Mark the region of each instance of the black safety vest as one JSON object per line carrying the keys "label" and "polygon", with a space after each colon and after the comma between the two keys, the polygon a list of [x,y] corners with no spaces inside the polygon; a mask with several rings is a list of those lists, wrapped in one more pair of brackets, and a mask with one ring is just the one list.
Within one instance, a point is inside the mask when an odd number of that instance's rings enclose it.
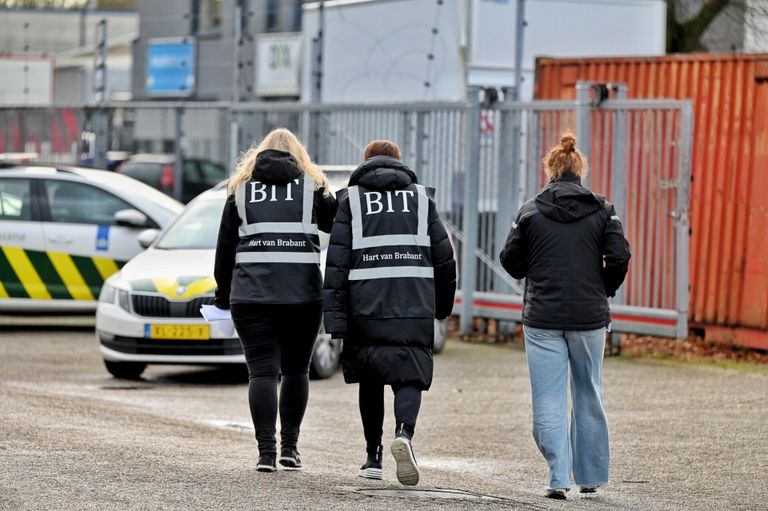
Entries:
{"label": "black safety vest", "polygon": [[[351,221],[353,260],[349,274],[350,290],[354,292],[355,282],[383,279],[407,279],[411,285],[417,285],[421,281],[431,281],[427,285],[431,288],[434,274],[431,262],[431,243],[428,231],[429,198],[425,187],[416,183],[397,190],[375,191],[359,186],[348,187]],[[398,285],[405,284],[401,280]]]}
{"label": "black safety vest", "polygon": [[284,184],[268,184],[252,179],[239,185],[235,199],[240,223],[239,229],[240,239],[236,249],[232,296],[232,302],[287,303],[299,303],[321,300],[320,252],[318,227],[313,209],[314,201],[314,180],[302,176]]}

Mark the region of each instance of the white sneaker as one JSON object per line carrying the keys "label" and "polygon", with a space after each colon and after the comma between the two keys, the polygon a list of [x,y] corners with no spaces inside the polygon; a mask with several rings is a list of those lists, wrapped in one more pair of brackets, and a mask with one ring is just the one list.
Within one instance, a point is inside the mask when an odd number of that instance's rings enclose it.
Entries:
{"label": "white sneaker", "polygon": [[396,462],[397,467],[396,474],[399,482],[404,485],[412,486],[418,484],[419,480],[419,469],[414,456],[411,441],[404,437],[398,435],[391,444],[391,452]]}

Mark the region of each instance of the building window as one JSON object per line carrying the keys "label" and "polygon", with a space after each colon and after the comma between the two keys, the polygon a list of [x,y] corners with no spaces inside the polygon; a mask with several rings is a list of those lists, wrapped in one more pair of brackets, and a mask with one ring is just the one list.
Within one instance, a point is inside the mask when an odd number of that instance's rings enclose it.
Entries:
{"label": "building window", "polygon": [[221,32],[222,22],[222,0],[193,0],[192,32],[197,35],[218,34]]}

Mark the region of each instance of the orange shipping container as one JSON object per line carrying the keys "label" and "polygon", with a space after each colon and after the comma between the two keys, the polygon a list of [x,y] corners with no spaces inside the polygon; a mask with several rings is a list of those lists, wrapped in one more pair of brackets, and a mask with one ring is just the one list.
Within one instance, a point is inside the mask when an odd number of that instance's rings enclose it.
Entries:
{"label": "orange shipping container", "polygon": [[630,98],[692,99],[694,118],[692,159],[690,280],[691,288],[689,308],[691,326],[704,327],[707,339],[735,342],[768,350],[768,55],[706,54],[684,54],[658,57],[563,59],[541,58],[537,59],[535,93],[536,99],[574,99],[576,81],[618,82],[627,84]]}

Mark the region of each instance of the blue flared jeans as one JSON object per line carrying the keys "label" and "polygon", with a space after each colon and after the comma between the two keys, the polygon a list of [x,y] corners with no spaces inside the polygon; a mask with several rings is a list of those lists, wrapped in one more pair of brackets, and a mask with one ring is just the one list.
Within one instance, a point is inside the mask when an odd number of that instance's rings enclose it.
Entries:
{"label": "blue flared jeans", "polygon": [[[606,484],[609,478],[610,453],[608,428],[602,389],[602,365],[605,341],[605,328],[586,331],[542,329],[524,326],[527,359],[532,392],[533,434],[536,444],[549,465],[549,488],[570,488],[571,478],[578,486],[592,486]],[[569,433],[567,391],[569,368],[572,400],[572,406]]]}

